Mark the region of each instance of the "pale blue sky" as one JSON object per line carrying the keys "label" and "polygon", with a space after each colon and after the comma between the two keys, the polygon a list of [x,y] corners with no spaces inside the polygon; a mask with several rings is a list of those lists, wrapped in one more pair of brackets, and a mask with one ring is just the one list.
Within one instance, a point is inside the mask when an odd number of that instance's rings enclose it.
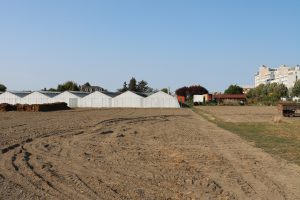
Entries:
{"label": "pale blue sky", "polygon": [[222,91],[230,84],[248,85],[253,84],[253,75],[261,64],[276,66],[282,64],[295,65],[300,63],[300,1],[252,0],[194,0],[108,0],[104,1],[82,0],[0,0],[0,82],[6,85],[11,90],[35,90],[52,87],[67,80],[73,80],[79,83],[88,81],[94,85],[99,85],[113,91],[121,87],[124,81],[134,77],[139,80],[143,79],[149,82],[152,87],[161,88],[170,86],[172,90],[185,85],[201,84],[211,91]]}

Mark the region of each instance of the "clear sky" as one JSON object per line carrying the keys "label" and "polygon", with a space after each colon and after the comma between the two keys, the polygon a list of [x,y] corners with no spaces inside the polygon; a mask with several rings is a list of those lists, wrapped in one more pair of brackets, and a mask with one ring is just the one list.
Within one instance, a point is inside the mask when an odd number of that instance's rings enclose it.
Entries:
{"label": "clear sky", "polygon": [[0,0],[0,83],[4,84],[11,90],[36,90],[44,88],[55,87],[60,83],[70,80],[82,84],[88,81],[94,85],[98,85],[113,91],[122,86],[123,82],[133,77],[139,80],[144,79],[153,87],[158,89],[170,86],[172,90],[185,85],[198,84],[202,85],[211,91],[222,91],[230,84],[250,85],[254,84],[253,76],[260,65],[265,64],[273,67],[283,64],[293,65],[300,64],[300,0],[282,0],[149,0],[31,0]]}

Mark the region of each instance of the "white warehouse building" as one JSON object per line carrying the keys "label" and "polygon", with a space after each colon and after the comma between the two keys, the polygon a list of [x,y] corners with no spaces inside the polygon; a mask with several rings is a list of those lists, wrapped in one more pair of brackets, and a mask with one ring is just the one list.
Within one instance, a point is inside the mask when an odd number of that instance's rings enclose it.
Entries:
{"label": "white warehouse building", "polygon": [[117,96],[112,99],[112,107],[128,107],[139,108],[143,107],[143,97],[135,93],[130,91],[127,91]]}
{"label": "white warehouse building", "polygon": [[1,94],[0,95],[0,103],[6,103],[14,105],[15,104],[21,104],[22,102],[22,98],[23,98],[31,93],[32,92],[19,92],[7,91]]}
{"label": "white warehouse building", "polygon": [[52,98],[61,93],[57,92],[53,92],[43,91],[36,91],[27,95],[21,99],[21,103],[24,104],[43,104],[52,103]]}
{"label": "white warehouse building", "polygon": [[80,100],[79,107],[95,107],[99,108],[112,107],[112,97],[107,94],[106,94],[102,92],[96,91],[86,96],[81,99]]}
{"label": "white warehouse building", "polygon": [[59,102],[63,102],[67,103],[68,106],[72,108],[79,107],[81,99],[82,98],[86,96],[91,93],[84,92],[70,91],[66,91],[62,93],[61,93],[51,99],[52,103]]}
{"label": "white warehouse building", "polygon": [[66,91],[61,93],[57,92],[42,91],[28,92],[8,92],[10,91],[0,94],[0,103],[17,104],[45,104],[50,103],[65,102],[69,107],[74,108],[78,107],[87,108],[109,108],[113,107],[122,108],[180,108],[177,98],[175,97],[160,91],[150,95],[147,98],[145,94],[136,93],[129,91],[127,91],[121,94],[120,93],[102,92],[97,91],[92,93],[72,91]]}
{"label": "white warehouse building", "polygon": [[159,91],[149,96],[144,99],[144,107],[147,108],[178,108],[180,107],[178,102],[177,98],[174,97],[170,95],[165,93],[166,92]]}

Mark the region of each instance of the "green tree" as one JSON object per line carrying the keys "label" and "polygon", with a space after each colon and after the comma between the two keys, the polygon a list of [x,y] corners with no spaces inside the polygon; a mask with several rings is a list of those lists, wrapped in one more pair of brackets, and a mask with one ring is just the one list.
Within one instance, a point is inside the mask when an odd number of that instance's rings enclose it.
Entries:
{"label": "green tree", "polygon": [[153,89],[149,87],[147,82],[143,80],[139,82],[138,81],[137,87],[137,91],[140,92],[144,93],[147,92],[152,92],[153,90]]}
{"label": "green tree", "polygon": [[5,92],[7,88],[6,87],[5,85],[1,84],[0,85],[0,90],[1,92]]}
{"label": "green tree", "polygon": [[76,83],[72,81],[68,81],[63,84],[59,84],[57,87],[57,91],[61,91],[60,92],[71,90],[69,91],[79,91],[79,87],[78,87],[77,83]]}
{"label": "green tree", "polygon": [[128,89],[126,80],[123,84],[123,88],[117,90],[120,92],[126,92]]}
{"label": "green tree", "polygon": [[153,88],[149,87],[147,81],[143,80],[142,80],[137,83],[137,81],[134,77],[130,79],[129,84],[128,84],[125,82],[124,81],[123,88],[118,89],[119,92],[124,92],[128,90],[131,91],[139,92],[144,93],[148,93],[153,92],[158,90],[154,90]]}
{"label": "green tree", "polygon": [[299,97],[300,95],[300,80],[296,81],[292,90],[292,95],[295,96]]}
{"label": "green tree", "polygon": [[137,91],[137,82],[135,78],[134,77],[132,78],[131,79],[128,86],[128,90],[131,91]]}
{"label": "green tree", "polygon": [[162,88],[161,91],[166,93],[169,94],[168,88]]}
{"label": "green tree", "polygon": [[53,92],[57,91],[57,90],[53,88],[49,88],[51,89],[48,89],[48,91],[52,91]]}
{"label": "green tree", "polygon": [[87,82],[82,86],[90,87],[91,86],[89,82]]}
{"label": "green tree", "polygon": [[226,94],[243,94],[243,88],[235,84],[236,85],[231,85],[223,92]]}
{"label": "green tree", "polygon": [[250,90],[247,95],[248,101],[248,102],[256,104],[256,103],[260,104],[269,105],[275,105],[279,101],[281,97],[285,97],[288,96],[288,88],[283,84],[272,83],[265,84],[267,85],[262,84]]}
{"label": "green tree", "polygon": [[288,89],[285,85],[281,83],[282,84],[279,84],[275,87],[273,91],[273,96],[274,94],[275,99],[280,99],[282,97],[287,97],[288,95]]}

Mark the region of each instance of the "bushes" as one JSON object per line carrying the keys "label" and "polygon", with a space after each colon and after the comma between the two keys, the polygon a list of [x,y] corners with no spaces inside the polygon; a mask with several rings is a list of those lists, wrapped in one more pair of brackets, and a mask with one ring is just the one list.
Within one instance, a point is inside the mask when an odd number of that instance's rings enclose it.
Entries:
{"label": "bushes", "polygon": [[224,92],[224,94],[243,94],[243,88],[237,85],[230,85]]}
{"label": "bushes", "polygon": [[6,87],[5,85],[1,84],[0,85],[0,92],[5,92],[7,88]]}
{"label": "bushes", "polygon": [[292,95],[295,96],[299,97],[300,95],[300,80],[299,80],[297,81],[296,81],[294,86],[292,90]]}
{"label": "bushes", "polygon": [[285,97],[288,96],[288,91],[287,87],[283,84],[272,83],[270,84],[270,83],[265,85],[263,84],[262,84],[250,90],[247,95],[248,101],[249,103],[256,104],[269,105],[273,105],[277,104],[281,97]]}

